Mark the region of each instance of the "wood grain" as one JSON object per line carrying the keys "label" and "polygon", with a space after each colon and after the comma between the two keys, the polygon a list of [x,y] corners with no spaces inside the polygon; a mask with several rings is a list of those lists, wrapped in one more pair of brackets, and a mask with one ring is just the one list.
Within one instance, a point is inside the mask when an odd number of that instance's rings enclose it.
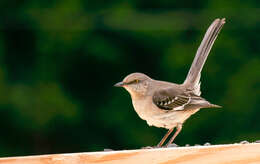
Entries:
{"label": "wood grain", "polygon": [[255,164],[260,163],[260,143],[255,143],[253,144],[234,144],[226,145],[204,146],[183,147],[173,148],[144,149],[104,152],[77,153],[67,154],[40,155],[40,156],[13,157],[5,158],[0,158],[0,164],[123,164],[131,164],[135,163],[150,164],[170,164],[174,163],[181,164],[186,164],[190,163],[194,164],[198,163],[199,164],[245,164],[250,163]]}

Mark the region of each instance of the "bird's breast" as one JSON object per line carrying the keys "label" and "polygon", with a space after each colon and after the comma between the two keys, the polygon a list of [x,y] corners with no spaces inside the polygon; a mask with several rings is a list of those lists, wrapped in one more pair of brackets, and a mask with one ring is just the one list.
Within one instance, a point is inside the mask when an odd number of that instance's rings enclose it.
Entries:
{"label": "bird's breast", "polygon": [[136,112],[141,119],[146,120],[149,118],[150,114],[148,108],[150,107],[148,107],[149,105],[147,101],[148,100],[134,100],[132,101],[133,105],[133,106]]}

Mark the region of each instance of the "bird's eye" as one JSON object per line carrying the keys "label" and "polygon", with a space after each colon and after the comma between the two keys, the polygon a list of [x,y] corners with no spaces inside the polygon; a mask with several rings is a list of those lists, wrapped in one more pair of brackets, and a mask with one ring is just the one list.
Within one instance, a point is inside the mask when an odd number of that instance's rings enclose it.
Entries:
{"label": "bird's eye", "polygon": [[137,83],[139,83],[139,80],[137,79],[134,81]]}

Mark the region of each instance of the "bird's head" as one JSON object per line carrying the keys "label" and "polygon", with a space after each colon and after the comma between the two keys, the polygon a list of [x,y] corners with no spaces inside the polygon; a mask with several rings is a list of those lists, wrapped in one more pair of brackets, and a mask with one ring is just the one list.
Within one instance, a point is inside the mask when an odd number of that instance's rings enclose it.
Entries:
{"label": "bird's head", "polygon": [[132,98],[137,97],[143,96],[146,95],[150,82],[152,79],[146,75],[142,73],[132,73],[125,77],[122,82],[117,83],[113,86],[120,87],[124,87],[130,94]]}

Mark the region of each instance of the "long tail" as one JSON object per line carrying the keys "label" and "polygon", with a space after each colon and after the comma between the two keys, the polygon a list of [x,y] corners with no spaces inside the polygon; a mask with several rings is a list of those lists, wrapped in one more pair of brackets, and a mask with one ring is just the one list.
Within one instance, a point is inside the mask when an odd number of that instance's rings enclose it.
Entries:
{"label": "long tail", "polygon": [[219,19],[215,19],[213,23],[211,24],[206,33],[196,53],[196,55],[194,59],[186,79],[183,84],[187,86],[189,88],[195,91],[196,94],[200,95],[200,79],[201,71],[209,53],[221,29],[225,23],[225,18]]}

